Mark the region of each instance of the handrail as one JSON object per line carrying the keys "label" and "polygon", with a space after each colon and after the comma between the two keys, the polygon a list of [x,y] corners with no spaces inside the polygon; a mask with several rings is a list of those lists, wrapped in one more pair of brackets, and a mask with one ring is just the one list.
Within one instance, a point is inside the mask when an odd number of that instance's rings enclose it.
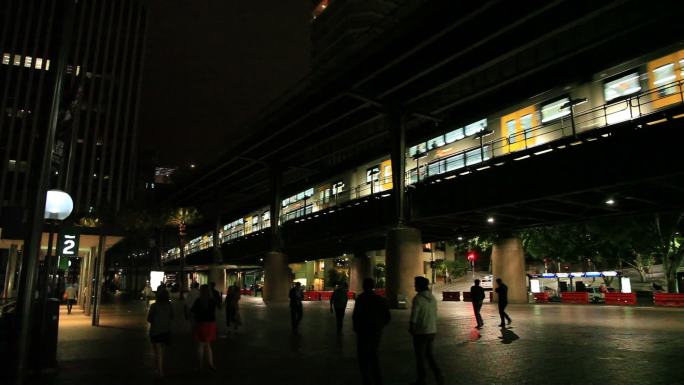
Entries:
{"label": "handrail", "polygon": [[[569,114],[551,122],[543,123],[512,135],[485,142],[480,145],[472,146],[455,153],[436,158],[427,163],[405,172],[405,186],[412,185],[432,176],[428,174],[430,166],[459,156],[463,156],[463,165],[455,169],[467,168],[466,154],[479,150],[481,157],[475,164],[486,164],[501,156],[539,146],[535,141],[545,136],[552,138],[548,143],[592,129],[605,127],[621,122],[638,118],[669,108],[674,104],[684,104],[684,80],[680,80],[638,93],[630,97],[606,103],[578,113],[571,108]],[[392,176],[384,176],[372,181],[368,181],[323,198],[305,199],[292,203],[296,208],[281,215],[281,224],[330,208],[338,206],[342,203],[386,194],[393,182]],[[268,227],[260,224],[258,229],[245,235],[244,228],[221,237],[221,244],[262,230]],[[672,97],[679,94],[679,101],[645,112],[643,108],[662,99]],[[174,248],[175,253],[167,252],[163,260],[180,258],[179,248]],[[209,248],[210,246],[200,249],[198,245],[190,250],[186,255]],[[302,215],[294,215],[288,218],[288,214],[295,213],[304,208]],[[414,173],[417,177],[415,182],[410,181]],[[435,175],[442,175],[449,171],[445,171]],[[311,211],[306,210],[311,205]],[[665,91],[667,95],[660,95]],[[239,236],[232,236],[241,232]],[[441,170],[440,164],[437,170]]]}

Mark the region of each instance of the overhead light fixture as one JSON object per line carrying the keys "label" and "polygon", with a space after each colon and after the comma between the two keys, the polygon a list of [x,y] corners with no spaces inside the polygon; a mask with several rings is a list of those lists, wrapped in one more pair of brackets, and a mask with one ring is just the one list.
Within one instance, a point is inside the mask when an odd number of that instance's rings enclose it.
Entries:
{"label": "overhead light fixture", "polygon": [[490,223],[490,224],[495,222],[495,221],[494,217],[491,217],[491,216],[487,218],[487,222]]}
{"label": "overhead light fixture", "polygon": [[610,198],[608,199],[604,202],[608,205],[614,205],[615,203],[614,199]]}

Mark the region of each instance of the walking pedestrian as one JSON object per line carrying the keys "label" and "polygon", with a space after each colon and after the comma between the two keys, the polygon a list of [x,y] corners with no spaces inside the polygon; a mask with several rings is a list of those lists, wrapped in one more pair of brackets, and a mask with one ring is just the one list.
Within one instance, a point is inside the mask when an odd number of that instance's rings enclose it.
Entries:
{"label": "walking pedestrian", "polygon": [[149,309],[150,304],[150,300],[154,295],[154,293],[150,285],[150,281],[147,281],[142,291],[143,299],[145,302],[145,307]]}
{"label": "walking pedestrian", "polygon": [[382,378],[379,361],[378,350],[383,328],[389,322],[391,318],[388,306],[386,300],[374,293],[374,280],[371,278],[365,278],[363,282],[363,293],[358,296],[355,302],[352,318],[353,324],[353,329],[357,335],[357,356],[363,381],[363,385],[382,385]]}
{"label": "walking pedestrian", "polygon": [[216,289],[216,284],[215,282],[211,282],[209,283],[210,287],[210,291],[212,295],[217,309],[220,309],[221,307],[222,300],[222,296],[220,292]]}
{"label": "walking pedestrian", "polygon": [[216,323],[215,312],[216,306],[213,297],[210,292],[209,285],[204,284],[199,288],[200,296],[193,304],[191,310],[192,315],[195,322],[194,332],[194,336],[198,344],[198,355],[199,369],[201,370],[204,363],[204,357],[206,356],[209,369],[214,369],[213,358],[213,354],[211,344],[216,338]]}
{"label": "walking pedestrian", "polygon": [[336,320],[336,325],[337,335],[342,336],[343,321],[346,308],[348,301],[348,292],[346,283],[341,283],[343,284],[338,284],[336,288],[331,296],[330,303],[330,312],[335,314]]}
{"label": "walking pedestrian", "polygon": [[426,378],[425,361],[426,359],[432,371],[438,384],[443,385],[444,381],[442,374],[434,358],[433,351],[433,344],[437,329],[437,301],[429,289],[429,279],[418,275],[414,280],[415,289],[417,293],[413,299],[410,318],[409,331],[413,338],[413,343],[417,369],[417,380],[411,385],[425,385]]}
{"label": "walking pedestrian", "polygon": [[75,285],[69,285],[65,290],[65,295],[67,303],[67,310],[68,314],[71,314],[73,305],[76,303],[76,299],[78,294],[77,289],[73,286]]}
{"label": "walking pedestrian", "polygon": [[480,285],[480,280],[475,278],[474,284],[470,289],[472,305],[477,324],[476,328],[481,328],[484,324],[480,312],[483,302],[485,298],[485,294],[484,290]]}
{"label": "walking pedestrian", "polygon": [[294,287],[290,289],[289,295],[290,305],[291,320],[293,333],[298,334],[298,327],[303,317],[303,293],[300,282],[296,282]]}
{"label": "walking pedestrian", "polygon": [[501,321],[499,327],[505,327],[506,325],[504,321],[507,320],[509,326],[512,321],[509,315],[505,311],[508,301],[507,295],[508,291],[507,285],[504,284],[500,278],[496,278],[497,287],[495,290],[498,296],[498,308]]}
{"label": "walking pedestrian", "polygon": [[241,293],[239,287],[236,285],[231,285],[228,289],[225,303],[226,315],[226,324],[230,331],[231,324],[235,331],[241,325],[241,321],[239,311],[239,302],[241,298]]}
{"label": "walking pedestrian", "polygon": [[147,320],[150,324],[149,336],[154,349],[156,367],[158,376],[163,378],[163,362],[164,346],[168,344],[170,340],[171,323],[174,317],[173,308],[169,299],[169,294],[167,290],[159,290],[156,294],[155,303],[151,305],[148,314]]}
{"label": "walking pedestrian", "polygon": [[190,289],[185,298],[185,306],[184,304],[185,318],[193,320],[192,319],[190,312],[195,302],[200,296],[199,283],[197,282],[192,282]]}

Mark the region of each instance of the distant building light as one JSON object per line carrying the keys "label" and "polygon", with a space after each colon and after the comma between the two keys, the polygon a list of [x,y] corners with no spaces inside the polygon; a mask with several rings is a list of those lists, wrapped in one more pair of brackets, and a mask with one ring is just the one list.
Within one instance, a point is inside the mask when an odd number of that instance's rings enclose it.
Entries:
{"label": "distant building light", "polygon": [[612,205],[615,204],[615,201],[611,198],[607,200],[604,202],[608,205]]}
{"label": "distant building light", "polygon": [[490,224],[495,222],[495,221],[494,217],[488,217],[487,220],[488,224],[489,222]]}

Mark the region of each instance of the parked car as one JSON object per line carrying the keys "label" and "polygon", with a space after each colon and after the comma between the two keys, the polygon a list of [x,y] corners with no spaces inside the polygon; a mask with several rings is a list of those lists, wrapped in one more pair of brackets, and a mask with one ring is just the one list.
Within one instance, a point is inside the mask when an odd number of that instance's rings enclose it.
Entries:
{"label": "parked car", "polygon": [[586,290],[589,293],[588,298],[590,302],[595,303],[601,303],[605,302],[605,294],[601,291],[599,287],[586,287],[585,291]]}
{"label": "parked car", "polygon": [[481,280],[480,284],[483,289],[490,289],[490,291],[493,287],[493,282],[492,284],[493,278],[490,274],[489,276],[482,277]]}

